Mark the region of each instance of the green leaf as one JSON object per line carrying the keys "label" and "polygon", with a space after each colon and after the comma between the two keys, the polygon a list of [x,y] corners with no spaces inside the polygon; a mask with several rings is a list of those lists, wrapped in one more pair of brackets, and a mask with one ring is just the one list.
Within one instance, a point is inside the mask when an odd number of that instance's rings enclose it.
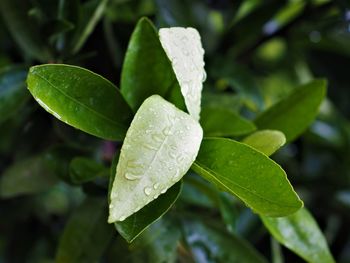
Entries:
{"label": "green leaf", "polygon": [[294,212],[301,208],[303,204],[293,189],[288,180],[286,174],[280,166],[263,154],[244,144],[229,139],[215,138],[203,139],[199,153],[195,162],[192,166],[193,170],[203,177],[219,186],[221,188],[238,197],[242,200],[257,213],[269,216],[284,216]]}
{"label": "green leaf", "polygon": [[105,169],[106,169],[104,165],[95,161],[95,160],[89,158],[81,157],[75,157],[71,162],[69,167],[70,173],[70,177],[72,182],[78,184],[85,183],[91,181],[97,177],[102,175]]}
{"label": "green leaf", "polygon": [[73,54],[76,54],[80,50],[87,39],[93,31],[97,24],[99,22],[103,15],[108,2],[108,0],[91,0],[86,2],[81,6],[80,10],[79,19],[76,30],[74,36],[72,40],[72,45],[71,49]]}
{"label": "green leaf", "polygon": [[[125,221],[115,223],[116,228],[120,234],[126,241],[130,243],[132,242],[151,225],[163,216],[174,204],[178,198],[181,192],[182,188],[182,180],[180,182],[171,187],[167,192],[167,194],[161,196],[147,205],[137,212],[125,219]],[[119,154],[115,154],[111,168],[110,182],[109,187],[109,192],[108,196],[110,201],[110,195],[114,179],[115,180],[117,163],[119,158]]]}
{"label": "green leaf", "polygon": [[54,176],[51,171],[46,168],[44,159],[40,156],[36,156],[18,161],[4,171],[0,178],[0,196],[3,198],[9,198],[27,194],[33,194],[41,192],[47,190],[54,185],[57,181],[57,177]]}
{"label": "green leaf", "polygon": [[308,262],[315,263],[331,263],[335,262],[330,252],[325,239],[315,220],[305,207],[294,214],[287,217],[277,218],[272,218],[261,216],[261,218],[264,224],[273,236],[282,244],[300,256]]}
{"label": "green leaf", "polygon": [[244,138],[242,142],[258,150],[268,156],[272,155],[275,152],[285,144],[286,140],[286,139],[283,133],[279,131],[275,130],[261,130],[263,131],[258,131],[248,136],[248,137]]}
{"label": "green leaf", "polygon": [[116,171],[116,175],[111,192],[111,197],[110,212],[108,222],[122,221],[152,201],[181,179],[188,170],[195,159],[199,149],[202,138],[202,130],[200,126],[192,117],[178,109],[173,105],[157,95],[153,95],[142,104],[135,116],[128,131],[122,147],[120,156]]}
{"label": "green leaf", "polygon": [[29,94],[25,87],[26,69],[22,67],[9,67],[11,68],[6,68],[0,71],[0,123],[2,123],[18,111],[26,102],[29,98]]}
{"label": "green leaf", "polygon": [[226,137],[243,135],[254,131],[256,128],[254,124],[248,120],[243,118],[239,115],[231,110],[225,108],[219,107],[203,107],[201,114],[201,123],[205,136],[209,136]]}
{"label": "green leaf", "polygon": [[272,129],[281,131],[285,134],[287,142],[291,141],[298,137],[313,121],[317,115],[319,107],[325,96],[326,92],[326,80],[315,80],[294,90],[291,94],[274,105],[261,114],[255,121],[255,123],[259,129]]}
{"label": "green leaf", "polygon": [[181,92],[184,98],[186,106],[190,115],[198,121],[201,108],[201,95],[203,86],[202,83],[206,78],[206,73],[204,69],[204,50],[202,47],[200,35],[196,29],[188,27],[189,28],[177,27],[170,28],[163,28],[159,30],[160,42],[172,64],[173,69],[181,89]]}
{"label": "green leaf", "polygon": [[56,256],[56,263],[89,263],[89,262],[93,263],[98,261],[101,257],[110,242],[113,235],[113,229],[104,221],[107,215],[106,202],[103,198],[90,198],[92,197],[86,199],[83,203],[73,214],[66,225],[62,236],[60,240]]}
{"label": "green leaf", "polygon": [[34,21],[29,18],[28,13],[30,6],[25,2],[21,0],[0,0],[0,12],[12,36],[21,49],[26,52],[30,56],[43,62],[51,59],[51,55],[49,49],[45,45],[36,25],[35,25]]}
{"label": "green leaf", "polygon": [[88,70],[75,66],[55,64],[48,64],[33,67],[30,69],[27,80],[28,87],[33,96],[42,107],[57,118],[66,123],[74,127],[101,138],[112,140],[123,140],[132,115],[130,108],[124,100],[119,91],[112,83],[100,76]]}
{"label": "green leaf", "polygon": [[167,94],[172,87],[177,81],[170,62],[165,53],[161,45],[157,32],[152,23],[146,18],[141,18],[137,24],[129,42],[128,48],[125,56],[121,78],[121,92],[134,111],[136,111],[145,99],[154,94],[157,94],[163,97]]}
{"label": "green leaf", "polygon": [[205,220],[206,224],[201,220],[185,220],[183,224],[185,232],[185,237],[188,244],[192,251],[192,253],[196,262],[233,262],[256,263],[267,263],[267,260],[246,241],[232,234],[228,234],[214,226],[214,224],[208,224],[208,220]]}

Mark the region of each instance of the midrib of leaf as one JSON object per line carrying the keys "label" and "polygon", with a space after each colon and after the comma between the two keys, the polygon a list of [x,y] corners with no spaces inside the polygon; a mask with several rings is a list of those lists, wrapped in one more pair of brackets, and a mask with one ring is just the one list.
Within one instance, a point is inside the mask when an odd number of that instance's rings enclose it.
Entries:
{"label": "midrib of leaf", "polygon": [[126,126],[122,125],[119,123],[96,111],[84,104],[72,97],[68,94],[64,92],[60,89],[58,88],[47,79],[43,76],[36,72],[32,72],[32,74],[37,76],[48,83],[51,86],[57,91],[67,98],[73,101],[79,105],[93,113],[103,119],[111,123],[123,128],[126,128]]}
{"label": "midrib of leaf", "polygon": [[[197,161],[196,160],[193,164],[195,167],[203,171],[203,172],[209,176],[216,182],[224,188],[231,192],[232,193],[237,196],[237,194],[235,193],[226,186],[225,184],[221,183],[221,181],[217,179],[217,177],[221,177],[215,172],[211,170],[211,169]],[[248,192],[254,196],[263,200],[271,204],[276,205],[280,207],[285,207],[294,208],[299,206],[293,206],[286,204],[283,205],[283,206],[279,203],[272,201],[261,196],[242,186],[233,181],[232,181],[228,179],[225,180],[244,190]],[[216,177],[212,175],[214,175],[218,176]],[[209,172],[205,171],[208,170]],[[243,200],[243,197],[239,197],[242,198]]]}

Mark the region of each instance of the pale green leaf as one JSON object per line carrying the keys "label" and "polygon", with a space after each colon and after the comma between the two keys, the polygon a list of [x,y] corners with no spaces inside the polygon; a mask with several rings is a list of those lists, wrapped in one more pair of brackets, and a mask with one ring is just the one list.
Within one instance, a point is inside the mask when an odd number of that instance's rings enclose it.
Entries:
{"label": "pale green leaf", "polygon": [[200,126],[192,117],[178,109],[173,105],[157,95],[153,95],[144,102],[140,107],[133,120],[125,138],[121,151],[116,174],[111,193],[111,197],[110,212],[108,222],[122,221],[132,214],[136,212],[156,198],[181,179],[188,170],[195,159],[199,149],[202,138],[202,130]]}

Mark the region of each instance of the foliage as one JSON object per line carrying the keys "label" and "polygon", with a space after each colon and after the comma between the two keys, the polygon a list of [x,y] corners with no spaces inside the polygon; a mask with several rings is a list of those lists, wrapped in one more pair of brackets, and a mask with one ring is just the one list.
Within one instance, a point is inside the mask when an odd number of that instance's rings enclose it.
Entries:
{"label": "foliage", "polygon": [[68,0],[0,0],[0,212],[0,262],[156,262],[297,262],[302,259],[311,262],[349,262],[349,178],[350,112],[347,87],[350,47],[350,5],[345,1],[249,1],[224,1]]}

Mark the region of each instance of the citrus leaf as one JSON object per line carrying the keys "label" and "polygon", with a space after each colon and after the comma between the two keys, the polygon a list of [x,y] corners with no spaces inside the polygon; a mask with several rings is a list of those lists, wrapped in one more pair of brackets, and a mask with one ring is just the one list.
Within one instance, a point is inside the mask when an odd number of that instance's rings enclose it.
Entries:
{"label": "citrus leaf", "polygon": [[257,213],[269,216],[284,216],[292,213],[301,208],[303,204],[293,189],[289,182],[285,173],[281,167],[265,155],[244,144],[229,139],[219,138],[209,138],[203,140],[201,147],[196,160],[192,166],[193,170],[203,177],[217,185],[221,188],[238,197],[242,200]]}
{"label": "citrus leaf", "polygon": [[294,90],[293,90],[291,94],[274,105],[261,114],[255,121],[255,123],[259,129],[268,129],[279,130],[285,134],[287,142],[291,141],[298,137],[314,120],[318,112],[319,107],[325,96],[326,92],[326,80],[315,80],[313,81]]}
{"label": "citrus leaf", "polygon": [[279,131],[275,130],[262,130],[254,133],[245,138],[244,138],[242,142],[249,145],[254,148],[269,156],[271,155],[284,145],[286,141],[286,139],[283,133]]}
{"label": "citrus leaf", "polygon": [[57,118],[66,123],[74,127],[101,138],[113,140],[123,140],[132,115],[131,110],[117,89],[112,83],[100,76],[88,70],[75,66],[56,64],[49,64],[32,67],[29,72],[27,80],[28,87],[33,96],[42,107]]}
{"label": "citrus leaf", "polygon": [[331,263],[335,262],[330,252],[326,241],[315,220],[306,208],[302,208],[294,214],[286,217],[278,218],[272,218],[261,216],[262,221],[272,235],[282,244],[300,256],[308,262],[315,263]]}
{"label": "citrus leaf", "polygon": [[121,77],[121,92],[131,107],[136,111],[145,99],[154,94],[157,94],[163,97],[167,94],[173,85],[177,80],[169,60],[162,47],[156,30],[151,21],[146,18],[141,18],[137,24],[129,42],[128,48],[125,57]]}
{"label": "citrus leaf", "polygon": [[192,117],[178,109],[173,105],[157,95],[153,95],[142,104],[135,116],[128,131],[122,147],[118,164],[116,174],[111,193],[110,212],[108,222],[123,221],[129,216],[136,212],[156,198],[181,179],[188,170],[195,159],[199,149],[202,136],[202,130],[200,126]]}
{"label": "citrus leaf", "polygon": [[202,86],[202,82],[205,82],[206,74],[204,68],[204,62],[203,58],[204,54],[204,50],[202,47],[200,36],[197,30],[193,28],[171,27],[173,28],[160,28],[159,33],[160,41],[167,55],[172,63],[173,68],[181,89],[181,92],[184,97],[186,106],[190,114],[197,120],[199,120]]}
{"label": "citrus leaf", "polygon": [[104,165],[99,163],[92,159],[83,157],[76,157],[70,162],[69,169],[70,177],[72,182],[78,184],[85,183],[91,181],[102,174],[105,169],[106,169]]}
{"label": "citrus leaf", "polygon": [[226,137],[243,135],[252,132],[257,129],[253,123],[234,112],[225,108],[219,107],[203,107],[201,114],[201,123],[205,136]]}

